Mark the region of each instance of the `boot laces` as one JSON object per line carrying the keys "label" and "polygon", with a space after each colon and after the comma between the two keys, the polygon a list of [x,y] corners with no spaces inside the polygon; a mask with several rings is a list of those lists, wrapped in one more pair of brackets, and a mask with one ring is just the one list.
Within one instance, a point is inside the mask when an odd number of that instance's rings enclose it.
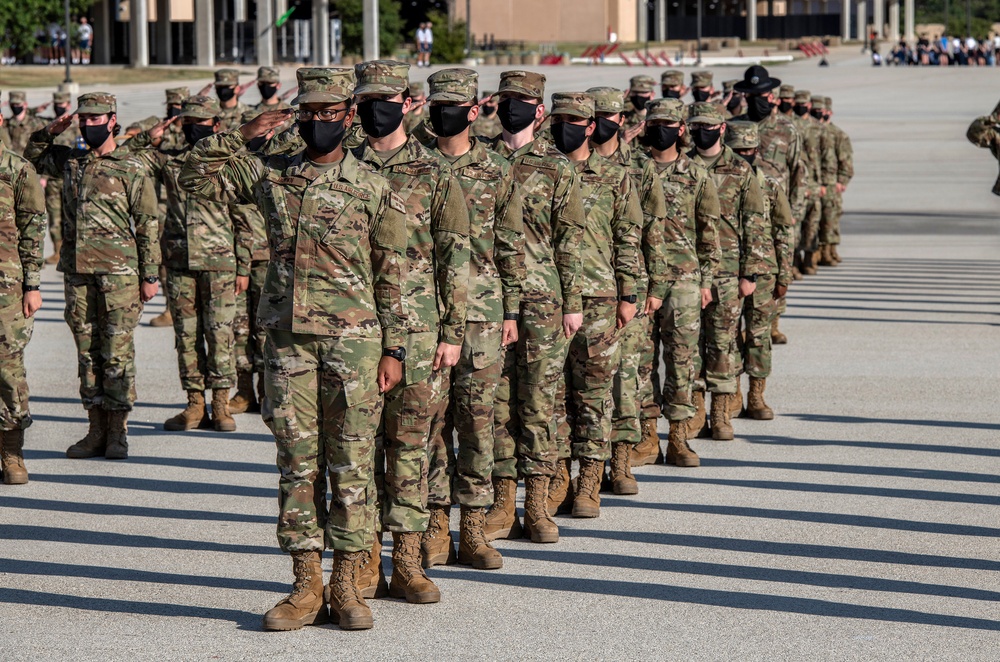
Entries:
{"label": "boot laces", "polygon": [[356,601],[362,601],[356,580],[356,570],[361,552],[355,553],[346,553],[335,563],[334,572],[334,581],[337,587],[338,591],[343,597],[345,602],[353,600]]}
{"label": "boot laces", "polygon": [[628,454],[628,447],[623,444],[614,444],[611,462],[612,472],[617,475],[629,475],[630,461]]}
{"label": "boot laces", "polygon": [[484,529],[486,522],[485,514],[480,509],[468,511],[465,516],[466,520],[466,525],[463,530],[471,547],[474,549],[480,546],[486,546],[488,543],[485,537]]}
{"label": "boot laces", "polygon": [[425,537],[428,538],[434,538],[439,536],[442,532],[443,517],[440,516],[438,509],[433,509],[431,512]]}
{"label": "boot laces", "polygon": [[408,579],[414,577],[420,577],[424,576],[420,561],[421,557],[420,551],[419,534],[415,536],[411,536],[404,534],[400,536],[397,544],[398,550],[393,556],[393,563],[395,568]]}

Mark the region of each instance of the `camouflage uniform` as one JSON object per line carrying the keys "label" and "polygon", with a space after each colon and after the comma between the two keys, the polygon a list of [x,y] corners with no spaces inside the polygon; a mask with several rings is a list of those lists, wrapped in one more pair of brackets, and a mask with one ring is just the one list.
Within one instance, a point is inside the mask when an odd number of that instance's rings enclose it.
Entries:
{"label": "camouflage uniform", "polygon": [[[17,119],[12,116],[4,120],[3,126],[8,132],[10,139],[10,148],[15,154],[22,155],[30,139],[31,134],[45,126],[45,122],[36,116],[25,110],[23,119]],[[19,104],[27,107],[26,94],[22,91],[10,91],[9,96],[9,102],[11,106]]]}
{"label": "camouflage uniform", "polygon": [[[237,103],[233,106],[228,108],[222,107],[220,102],[219,119],[221,123],[220,132],[226,132],[239,127],[242,122],[242,117],[250,108],[237,98]],[[215,72],[214,79],[216,88],[230,86],[239,87],[239,71],[235,69],[222,69]]]}
{"label": "camouflage uniform", "polygon": [[[57,176],[51,187],[49,178],[39,168],[39,174],[44,180],[46,206],[48,217],[48,226],[49,234],[57,253],[62,243],[64,231],[64,222],[62,210],[62,200],[61,172]],[[54,138],[54,144],[61,147],[87,149],[82,141],[78,124],[75,119],[69,128]],[[72,102],[70,93],[56,92],[53,96],[53,103],[66,104]],[[54,116],[40,118],[43,123],[43,127],[58,118]]]}
{"label": "camouflage uniform", "polygon": [[[447,370],[431,371],[438,343],[463,345],[467,315],[470,221],[461,187],[449,169],[411,136],[397,152],[384,158],[367,143],[354,150],[357,157],[384,175],[406,208],[408,269],[404,292],[408,316],[404,380],[386,396],[386,410],[383,418],[386,471],[382,527],[393,532],[423,532],[428,522],[427,498],[428,446],[432,426],[444,416],[448,401],[449,375]],[[407,88],[408,65],[390,61],[360,63],[356,68],[358,84],[355,94],[399,94]]]}
{"label": "camouflage uniform", "polygon": [[[705,168],[681,151],[675,161],[668,163],[653,162],[666,202],[666,219],[662,228],[666,246],[667,272],[663,284],[652,284],[649,295],[664,300],[658,320],[658,335],[662,342],[666,371],[661,390],[658,377],[653,377],[654,391],[663,395],[652,400],[645,396],[642,402],[642,419],[656,421],[661,411],[671,421],[683,421],[694,417],[695,408],[692,402],[692,391],[697,375],[695,364],[701,326],[701,289],[710,289],[721,258],[718,233],[720,218],[719,198],[714,181]],[[662,99],[653,102],[649,108],[649,120],[685,121],[685,106],[680,100]],[[654,367],[659,364],[658,348],[649,341],[641,361]]]}
{"label": "camouflage uniform", "polygon": [[[805,202],[807,165],[802,153],[802,138],[793,120],[775,111],[758,123],[760,146],[758,155],[759,165],[767,175],[774,177],[788,194],[794,219],[802,218]],[[747,114],[734,118],[738,121],[752,121]]]}
{"label": "camouflage uniform", "polygon": [[[318,169],[301,153],[263,158],[244,150],[246,141],[238,130],[200,140],[187,159],[179,177],[180,186],[197,195],[229,202],[256,203],[267,220],[271,255],[258,318],[267,331],[264,419],[276,437],[280,473],[278,539],[283,551],[322,551],[326,545],[343,552],[367,551],[373,543],[376,501],[374,482],[375,437],[383,406],[376,379],[382,348],[405,345],[405,311],[402,298],[405,238],[403,206],[384,179],[346,151],[342,162]],[[298,69],[299,101],[335,103],[351,98],[354,76],[349,69]],[[327,511],[326,486],[329,478],[333,501]]]}
{"label": "camouflage uniform", "polygon": [[[843,200],[842,193],[838,192],[835,185],[827,188],[827,195],[824,200],[822,221],[820,226],[819,241],[821,245],[837,246],[840,242],[840,219],[843,212]],[[831,122],[828,117],[825,126],[831,132],[832,140],[837,162],[836,182],[846,187],[854,175],[853,160],[853,150],[850,139],[846,133],[839,127]],[[832,100],[828,97],[824,97],[825,109],[829,113],[832,109]]]}
{"label": "camouflage uniform", "polygon": [[[717,394],[732,394],[737,392],[737,374],[733,359],[736,355],[736,336],[742,303],[738,291],[738,280],[771,274],[766,255],[773,255],[769,223],[765,213],[763,198],[753,169],[728,146],[722,145],[722,151],[716,157],[705,157],[695,151],[690,156],[708,170],[716,184],[720,205],[719,239],[721,258],[713,283],[713,300],[703,311],[699,359],[696,363],[699,376],[698,388]],[[711,103],[696,103],[691,106],[688,123],[719,124],[724,120]]]}
{"label": "camouflage uniform", "polygon": [[[32,135],[26,154],[36,168],[54,181],[62,175],[66,234],[57,269],[65,274],[66,320],[73,334],[78,352],[81,399],[86,409],[100,408],[106,411],[130,411],[135,400],[134,330],[143,311],[139,295],[139,279],[155,277],[161,260],[155,190],[144,165],[123,146],[102,157],[90,150],[84,151],[54,144],[54,137],[43,129]],[[78,113],[116,113],[116,97],[105,93],[90,93],[80,96]]]}
{"label": "camouflage uniform", "polygon": [[[473,139],[470,150],[456,159],[446,155],[433,143],[428,147],[454,174],[464,192],[471,219],[468,309],[461,361],[451,370],[450,403],[445,421],[437,421],[431,436],[429,479],[429,505],[451,506],[453,475],[455,500],[462,506],[480,508],[493,505],[493,493],[491,480],[494,459],[493,402],[502,366],[501,327],[505,318],[516,318],[520,309],[521,289],[525,277],[523,215],[520,192],[514,183],[509,163],[479,140]],[[476,100],[478,73],[465,69],[445,69],[428,78],[432,91],[428,101],[465,102]],[[456,465],[452,440],[455,430],[458,434],[458,460]]]}
{"label": "camouflage uniform", "polygon": [[[998,103],[989,115],[976,118],[970,125],[966,135],[968,140],[974,145],[981,148],[989,149],[994,157],[1000,161],[1000,131],[998,127],[1000,123],[1000,103]],[[1000,195],[1000,175],[993,185],[992,192],[996,195]]]}
{"label": "camouflage uniform", "polygon": [[[627,132],[646,120],[646,106],[636,108],[629,98],[629,106],[625,109],[621,135],[623,136]],[[629,93],[653,93],[656,85],[655,79],[646,75],[638,75],[630,79]],[[645,130],[636,135],[634,147],[641,150],[648,151],[648,144],[645,139]]]}
{"label": "camouflage uniform", "polygon": [[408,87],[409,93],[415,104],[420,100],[424,103],[418,108],[414,108],[403,116],[403,126],[407,135],[412,135],[420,144],[427,145],[436,138],[431,126],[424,83],[419,81],[409,83]]}
{"label": "camouflage uniform", "polygon": [[[481,103],[479,115],[472,125],[471,132],[473,136],[491,140],[498,136],[503,131],[496,111],[494,99],[493,113],[486,114],[486,106]],[[496,93],[492,91],[483,91],[480,98],[485,99],[493,96]]]}
{"label": "camouflage uniform", "polygon": [[[280,84],[280,71],[274,67],[262,66],[258,68],[256,79],[258,83]],[[291,106],[275,94],[273,103],[267,104],[263,99],[250,109],[257,114],[267,111],[271,111],[291,108]],[[240,120],[244,122],[248,121],[245,117]],[[295,120],[289,120],[289,125],[294,121]]]}
{"label": "camouflage uniform", "polygon": [[[794,118],[802,131],[804,152],[809,162],[807,182],[808,196],[802,218],[798,219],[796,244],[799,250],[811,252],[816,250],[817,239],[824,197],[821,188],[834,186],[836,182],[836,154],[829,133],[821,123],[809,115]],[[797,104],[811,103],[812,96],[805,90],[798,90],[794,97]]]}
{"label": "camouflage uniform", "polygon": [[[537,139],[513,151],[497,136],[492,148],[510,162],[514,177],[522,192],[524,218],[526,275],[522,295],[517,349],[507,351],[495,402],[494,478],[515,479],[521,477],[553,475],[558,450],[557,437],[559,411],[564,410],[565,394],[564,368],[569,346],[563,330],[562,314],[582,313],[580,250],[586,219],[575,170],[567,159],[550,144]],[[500,93],[510,91],[541,99],[544,91],[545,76],[531,72],[508,71],[501,74]]]}

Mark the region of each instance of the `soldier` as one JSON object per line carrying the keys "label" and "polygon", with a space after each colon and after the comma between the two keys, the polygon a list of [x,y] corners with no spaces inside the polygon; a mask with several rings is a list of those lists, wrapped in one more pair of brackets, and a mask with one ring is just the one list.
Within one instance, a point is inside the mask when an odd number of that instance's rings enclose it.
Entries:
{"label": "soldier", "polygon": [[713,75],[711,71],[696,71],[691,73],[691,92],[695,102],[706,102],[711,101],[716,102],[717,93],[713,85]]}
{"label": "soldier", "polygon": [[[666,277],[666,249],[663,225],[666,214],[666,205],[654,162],[631,149],[629,145],[619,140],[618,128],[623,120],[623,95],[619,89],[597,87],[587,91],[595,100],[596,126],[589,142],[598,154],[627,169],[641,204],[643,216],[641,277],[636,281],[637,315],[621,332],[621,359],[614,381],[613,394],[611,483],[614,494],[638,494],[638,484],[631,472],[630,455],[651,428],[655,437],[657,415],[652,416],[651,424],[642,418],[640,403],[654,398],[651,380],[653,355],[652,340],[652,324],[662,300],[647,295],[650,288],[661,289]],[[555,497],[550,489],[550,511]]]}
{"label": "soldier", "polygon": [[[989,149],[994,157],[1000,161],[1000,103],[998,103],[989,115],[978,117],[970,124],[966,134],[969,141],[974,145],[981,148]],[[992,189],[993,195],[1000,195],[1000,177],[999,175]]]}
{"label": "soldier", "polygon": [[779,113],[793,119],[794,120],[793,110],[795,103],[796,92],[794,86],[787,84],[783,84],[779,86],[778,99],[778,104],[777,108]]}
{"label": "soldier", "polygon": [[832,187],[828,187],[823,206],[823,213],[820,227],[819,240],[821,257],[819,265],[834,266],[841,261],[837,248],[840,242],[840,221],[843,211],[843,194],[854,174],[853,161],[853,150],[849,136],[839,127],[832,123],[832,100],[828,97],[823,97],[824,105],[822,112],[812,111],[831,133],[833,146],[837,162],[836,182]]}
{"label": "soldier", "polygon": [[[518,340],[517,328],[524,271],[524,239],[521,194],[514,182],[509,163],[480,140],[470,138],[470,128],[478,116],[477,72],[467,69],[444,69],[429,76],[429,116],[437,139],[427,147],[454,173],[464,192],[471,218],[468,312],[461,358],[451,372],[450,401],[445,419],[436,421],[431,437],[429,480],[430,522],[422,540],[423,563],[426,568],[455,559],[448,520],[453,496],[461,507],[460,540],[457,561],[481,569],[502,568],[502,556],[486,541],[484,529],[486,509],[493,504],[492,476],[494,455],[494,397],[501,373],[502,352]],[[457,464],[452,441],[456,430],[458,442]]]}
{"label": "soldier", "polygon": [[729,80],[723,82],[723,98],[722,100],[726,107],[726,111],[724,114],[727,120],[743,114],[747,111],[743,95],[734,90],[734,86],[741,81],[737,80]]}
{"label": "soldier", "polygon": [[[237,290],[237,234],[232,216],[225,205],[190,194],[179,186],[178,177],[192,147],[200,140],[219,131],[219,104],[209,96],[194,96],[185,100],[179,118],[187,143],[186,149],[172,151],[142,150],[139,155],[147,164],[151,177],[161,182],[166,194],[168,210],[161,235],[163,262],[167,270],[165,285],[168,307],[172,316],[181,385],[186,393],[187,405],[183,411],[165,421],[164,430],[185,431],[197,428],[213,428],[217,431],[235,431],[236,426],[229,410],[229,393],[235,382],[233,325]],[[140,150],[147,143],[156,147],[172,118],[135,139],[133,147]],[[211,417],[206,411],[205,390],[212,391]],[[248,255],[241,253],[244,263],[239,266],[245,271],[249,269]]]}
{"label": "soldier", "polygon": [[[667,272],[662,283],[652,282],[649,295],[663,302],[658,320],[666,370],[662,393],[662,411],[670,423],[666,462],[681,467],[698,467],[701,461],[688,443],[692,420],[699,408],[704,421],[703,392],[693,392],[702,311],[712,302],[713,278],[719,267],[720,257],[718,230],[720,211],[716,186],[708,171],[678,148],[685,132],[685,105],[680,100],[667,98],[654,101],[647,106],[651,157],[666,200],[666,221],[662,227],[666,248]],[[661,403],[648,401],[647,396],[642,400],[642,416],[645,422],[643,441],[633,451],[632,465],[639,466],[655,462],[660,451],[656,425]],[[659,362],[659,357],[651,358],[652,349],[645,352],[643,360]]]}
{"label": "soldier", "polygon": [[756,420],[771,420],[775,415],[764,399],[767,378],[771,372],[771,328],[792,279],[791,272],[795,225],[786,196],[775,178],[767,176],[755,163],[759,142],[757,125],[751,122],[732,122],[727,124],[726,145],[746,161],[754,170],[763,195],[765,213],[770,225],[770,249],[764,251],[764,259],[770,271],[758,277],[753,294],[744,299],[741,321],[744,330],[737,334],[739,350],[738,362],[749,376],[749,385],[745,415]]}
{"label": "soldier", "polygon": [[643,122],[645,121],[646,103],[654,97],[655,79],[647,75],[639,75],[631,78],[628,93],[628,97],[631,107],[625,111],[625,118],[622,128],[622,138],[625,142],[630,143],[637,138],[639,139],[637,145],[646,150],[647,146],[643,139]]}
{"label": "soldier", "polygon": [[235,69],[220,69],[214,73],[214,84],[220,107],[219,115],[221,132],[229,131],[239,126],[243,115],[249,108],[238,99],[243,94],[243,89],[239,83],[239,71]]}
{"label": "soldier", "polygon": [[662,98],[682,99],[689,89],[684,85],[684,72],[677,70],[668,70],[661,74],[661,86]]}
{"label": "soldier", "polygon": [[[342,630],[372,628],[372,615],[357,585],[373,539],[376,505],[374,479],[375,437],[382,410],[382,396],[400,380],[406,333],[402,290],[406,240],[402,203],[384,179],[343,148],[341,142],[355,115],[351,100],[354,77],[350,69],[300,68],[298,72],[297,119],[305,147],[296,153],[263,158],[245,149],[246,144],[286,123],[290,110],[269,111],[235,131],[210,135],[193,149],[178,179],[185,190],[210,199],[257,204],[268,221],[271,257],[258,316],[267,331],[265,421],[275,435],[279,473],[278,542],[292,557],[295,580],[291,594],[264,615],[264,629],[287,630],[327,621],[327,605]],[[321,556],[326,545],[333,546],[333,575],[324,595]],[[327,480],[333,493],[329,511],[326,499]]]}
{"label": "soldier", "polygon": [[719,239],[721,258],[713,283],[713,301],[703,310],[698,372],[700,390],[711,391],[711,437],[717,440],[732,440],[734,435],[730,420],[731,408],[736,409],[734,400],[739,399],[736,359],[736,337],[743,298],[751,296],[757,287],[757,279],[770,273],[767,255],[773,256],[773,247],[761,191],[755,174],[749,164],[722,142],[727,128],[720,112],[711,103],[695,103],[690,106],[688,124],[695,147],[690,156],[708,170],[716,184],[720,204]]}
{"label": "soldier", "polygon": [[[42,184],[45,189],[45,195],[49,234],[54,247],[53,254],[45,259],[45,264],[55,264],[59,261],[63,237],[62,198],[62,172],[58,173],[54,182],[49,186],[50,180],[40,170],[39,174],[42,178]],[[82,140],[78,122],[72,121],[67,128],[55,137],[55,144],[64,147],[85,149],[86,145]],[[69,113],[71,102],[71,95],[67,92],[54,92],[52,101],[53,117],[42,117],[43,126],[64,117]],[[49,104],[44,104],[36,110],[43,110]]]}
{"label": "soldier", "polygon": [[815,274],[818,260],[817,243],[819,226],[822,214],[822,203],[825,198],[827,187],[835,185],[837,164],[833,142],[830,138],[830,133],[822,123],[811,115],[812,105],[812,95],[806,90],[800,90],[795,93],[793,112],[803,137],[803,152],[809,163],[807,178],[807,198],[803,217],[799,219],[796,257],[801,252],[802,256],[800,261],[802,273],[809,275]]}
{"label": "soldier", "polygon": [[425,145],[434,140],[436,137],[430,125],[429,114],[426,110],[427,98],[424,82],[417,81],[409,83],[408,93],[412,101],[411,110],[404,115],[403,122],[404,129],[407,135],[413,135],[418,142]]}
{"label": "soldier", "polygon": [[[486,535],[489,540],[525,536],[537,543],[557,543],[559,531],[547,508],[549,482],[555,472],[558,453],[557,432],[559,412],[565,401],[564,369],[570,340],[582,324],[582,311],[579,252],[586,220],[575,171],[567,159],[550,144],[535,138],[535,123],[545,116],[544,95],[545,75],[514,69],[501,73],[498,109],[502,132],[492,143],[493,149],[510,162],[524,201],[525,257],[526,277],[522,291],[519,338],[515,351],[507,351],[495,402],[495,460],[493,476],[494,504],[487,515]],[[518,477],[525,478],[524,530],[517,517],[515,500]]]}
{"label": "soldier", "polygon": [[[24,351],[32,335],[34,314],[41,308],[40,277],[45,229],[45,213],[43,192],[35,169],[22,157],[0,144],[0,465],[5,485],[27,484],[29,477],[23,459],[24,432],[32,423],[29,408],[29,393],[24,364]],[[0,129],[7,121],[0,115]],[[12,93],[11,100],[19,98]]]}
{"label": "soldier", "polygon": [[8,96],[12,115],[4,121],[3,125],[6,129],[10,137],[10,148],[16,155],[22,155],[32,133],[45,126],[44,121],[28,112],[26,93],[22,91],[11,91]]}
{"label": "soldier", "polygon": [[66,320],[75,338],[78,354],[81,397],[90,421],[88,434],[66,451],[69,458],[83,458],[103,455],[108,459],[127,459],[127,417],[135,401],[134,331],[144,306],[159,290],[157,274],[161,259],[155,190],[143,164],[125,147],[116,147],[115,135],[119,130],[116,98],[109,93],[97,92],[80,95],[76,113],[88,151],[55,144],[57,137],[68,129],[74,115],[66,114],[33,134],[25,154],[38,170],[56,182],[61,174],[66,235],[57,270],[65,274]]}
{"label": "soldier", "polygon": [[[467,317],[470,220],[462,189],[448,167],[442,166],[439,159],[404,131],[402,120],[413,104],[407,93],[409,64],[390,61],[372,61],[356,65],[357,86],[354,92],[359,116],[368,139],[353,153],[383,175],[403,201],[406,219],[408,269],[404,291],[408,313],[404,380],[386,396],[386,410],[383,417],[385,468],[382,526],[393,533],[393,570],[388,593],[416,604],[439,602],[440,591],[421,569],[421,539],[428,526],[427,493],[428,440],[436,419],[443,417],[448,403],[447,378],[461,356]],[[373,568],[380,563],[380,531],[376,531],[376,544],[372,551]]]}
{"label": "soldier", "polygon": [[482,91],[481,96],[479,114],[472,126],[472,136],[489,140],[494,139],[502,130],[497,113],[497,101],[495,91]]}
{"label": "soldier", "polygon": [[287,109],[291,107],[277,94],[281,88],[280,75],[279,70],[273,67],[266,66],[262,66],[258,68],[256,79],[257,85],[261,100],[253,109],[259,113],[270,110]]}
{"label": "soldier", "polygon": [[[613,383],[620,361],[620,332],[634,317],[636,310],[636,281],[642,279],[640,249],[643,220],[639,199],[627,169],[604,158],[590,148],[588,140],[595,128],[594,98],[584,93],[557,93],[553,95],[552,132],[555,147],[566,156],[577,171],[587,219],[580,251],[583,324],[571,340],[566,368],[568,400],[572,431],[573,457],[581,462],[572,511],[573,517],[598,517],[600,512],[599,490],[605,462],[610,459]],[[628,447],[618,446],[621,463],[628,464]]]}

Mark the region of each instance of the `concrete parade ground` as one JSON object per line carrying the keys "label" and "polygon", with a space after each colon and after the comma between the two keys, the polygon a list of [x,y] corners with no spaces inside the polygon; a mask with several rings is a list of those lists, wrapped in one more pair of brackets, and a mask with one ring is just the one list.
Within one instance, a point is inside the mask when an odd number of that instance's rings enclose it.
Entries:
{"label": "concrete parade ground", "polygon": [[[556,546],[499,540],[505,566],[496,572],[455,565],[428,571],[444,595],[436,606],[373,599],[374,630],[347,633],[332,625],[282,633],[262,632],[261,615],[289,591],[292,565],[275,541],[277,471],[272,437],[257,415],[237,416],[238,432],[164,433],[161,423],[183,407],[171,330],[146,326],[165,306],[161,295],[148,305],[136,335],[139,400],[130,422],[130,460],[66,460],[65,449],[87,431],[79,399],[73,342],[63,318],[62,277],[49,265],[43,270],[43,303],[26,356],[35,424],[27,431],[25,455],[31,483],[0,488],[0,658],[12,660],[319,660],[998,660],[1000,646],[1000,198],[991,194],[998,162],[964,138],[969,121],[990,112],[1000,96],[1000,75],[992,68],[875,68],[854,48],[840,50],[823,69],[812,59],[770,69],[773,76],[834,99],[835,120],[853,139],[856,175],[846,194],[841,265],[792,286],[782,328],[791,342],[776,348],[766,396],[778,416],[770,422],[735,419],[736,441],[693,440],[703,466],[692,470],[658,465],[636,469],[641,494],[630,498],[604,494],[600,519],[558,518],[562,539]],[[627,84],[628,76],[661,71],[622,67],[548,67],[548,92]],[[123,124],[163,111],[163,88],[174,83],[116,88]],[[481,87],[495,89],[501,67],[482,68]],[[718,68],[715,81],[742,77],[742,69]],[[294,83],[293,68],[284,69],[285,87]],[[42,102],[48,92],[34,90],[30,102]],[[192,93],[211,80],[191,81]]]}

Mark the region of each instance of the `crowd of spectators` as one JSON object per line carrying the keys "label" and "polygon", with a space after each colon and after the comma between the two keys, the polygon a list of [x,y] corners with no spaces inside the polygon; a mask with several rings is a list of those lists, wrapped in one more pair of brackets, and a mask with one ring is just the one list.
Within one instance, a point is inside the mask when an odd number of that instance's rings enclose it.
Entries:
{"label": "crowd of spectators", "polygon": [[872,57],[874,66],[888,65],[907,66],[995,66],[1000,60],[1000,35],[978,40],[970,36],[964,40],[946,35],[936,39],[920,38],[913,46],[905,40],[900,40],[885,57],[880,53],[877,47],[873,48]]}
{"label": "crowd of spectators", "polygon": [[14,49],[5,47],[0,52],[0,64],[6,65],[18,63],[33,64],[65,64],[68,56],[72,64],[90,64],[94,33],[93,28],[86,17],[80,17],[78,21],[70,24],[70,31],[67,35],[66,25],[52,23],[38,30],[35,36],[37,45],[33,52],[27,54],[15,52]]}

